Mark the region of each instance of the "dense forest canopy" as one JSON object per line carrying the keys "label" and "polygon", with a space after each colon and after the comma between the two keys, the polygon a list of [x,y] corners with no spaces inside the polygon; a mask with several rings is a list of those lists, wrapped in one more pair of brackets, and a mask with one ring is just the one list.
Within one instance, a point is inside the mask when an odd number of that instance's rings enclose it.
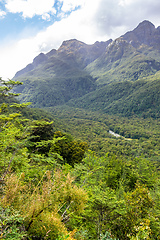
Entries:
{"label": "dense forest canopy", "polygon": [[[22,83],[11,81],[6,82],[1,79],[1,97],[2,101],[0,113],[0,191],[1,198],[0,207],[1,239],[47,239],[62,240],[117,239],[160,239],[160,205],[159,186],[160,182],[159,167],[160,143],[159,121],[153,118],[130,118],[102,113],[73,108],[68,106],[50,109],[50,114],[42,110],[29,108],[24,104],[20,104],[10,92],[14,86]],[[118,138],[110,134],[109,129],[121,135]]]}

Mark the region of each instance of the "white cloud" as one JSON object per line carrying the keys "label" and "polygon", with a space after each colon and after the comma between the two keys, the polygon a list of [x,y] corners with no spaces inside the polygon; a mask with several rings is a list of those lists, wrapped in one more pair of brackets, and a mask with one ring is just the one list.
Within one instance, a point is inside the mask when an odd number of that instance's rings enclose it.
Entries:
{"label": "white cloud", "polygon": [[48,21],[50,21],[51,17],[50,14],[46,13],[42,15],[42,19]]}
{"label": "white cloud", "polygon": [[38,53],[38,49],[37,45],[33,42],[33,39],[28,39],[24,40],[20,40],[19,42],[8,42],[8,43],[5,47],[4,45],[0,47],[0,53],[1,51],[0,60],[0,67],[1,65],[0,73],[0,77],[2,77],[4,79],[12,78],[15,75],[16,71],[17,71],[25,67],[28,63],[32,62],[33,58],[34,58],[36,53]]}
{"label": "white cloud", "polygon": [[0,11],[0,18],[4,18],[6,14],[7,13],[1,10]]}
{"label": "white cloud", "polygon": [[[13,44],[8,43],[6,47],[2,46],[0,49],[1,54],[0,57],[0,63],[1,69],[0,76],[13,77],[16,72],[24,67],[33,60],[33,58],[41,52],[45,53],[54,48],[56,49],[61,45],[62,41],[74,38],[89,44],[93,43],[96,41],[106,41],[110,38],[115,38],[136,27],[138,23],[146,19],[152,22],[158,27],[160,24],[160,17],[159,13],[160,5],[160,0],[82,0],[64,0],[59,3],[59,10],[62,5],[61,17],[65,16],[65,12],[73,10],[78,6],[80,6],[79,10],[74,11],[68,16],[48,27],[31,38],[25,39],[21,39],[17,42]],[[30,17],[36,14],[42,15],[47,20],[50,16],[48,15],[50,10],[54,11],[53,6],[54,1],[44,0],[46,1],[38,0],[29,0],[25,1],[19,0],[7,0],[8,8],[13,12],[22,12],[24,17]],[[23,3],[19,7],[18,3]],[[26,6],[26,9],[23,7]]]}
{"label": "white cloud", "polygon": [[[94,26],[90,20],[92,13],[90,12],[86,18],[86,9],[80,9],[77,11],[72,12],[70,16],[61,20],[61,21],[55,23],[44,31],[39,32],[36,36],[26,39],[19,40],[18,42],[13,43],[8,43],[6,47],[2,46],[0,49],[1,54],[0,59],[0,66],[3,66],[0,72],[0,76],[7,78],[12,78],[17,71],[23,68],[28,64],[32,62],[33,58],[37,56],[41,52],[47,52],[54,48],[58,48],[61,44],[63,40],[67,40],[72,38],[76,38],[87,43],[92,43],[97,40],[98,36],[96,37],[94,32],[95,32]],[[84,14],[85,10],[85,16]],[[83,13],[83,17],[82,16]]]}
{"label": "white cloud", "polygon": [[31,18],[36,15],[41,15],[44,19],[47,13],[48,14],[54,14],[56,13],[56,9],[54,7],[55,0],[6,0],[6,2],[5,6],[8,11],[14,13],[22,13],[22,16],[25,18]]}
{"label": "white cloud", "polygon": [[76,7],[83,6],[83,5],[85,1],[83,0],[61,0],[60,2],[64,3],[63,4],[61,10],[64,12],[66,12],[74,10]]}
{"label": "white cloud", "polygon": [[135,0],[119,0],[119,5],[123,6],[123,7],[127,5],[129,5]]}
{"label": "white cloud", "polygon": [[[22,16],[25,18],[31,18],[36,15],[41,15],[44,20],[49,20],[50,18],[50,14],[56,14],[56,10],[54,6],[55,2],[55,0],[5,0],[5,6],[7,10],[8,11],[14,13],[22,13]],[[84,4],[85,0],[59,0],[59,6],[61,7],[61,11],[65,13],[68,12],[75,10],[76,8],[81,6]]]}

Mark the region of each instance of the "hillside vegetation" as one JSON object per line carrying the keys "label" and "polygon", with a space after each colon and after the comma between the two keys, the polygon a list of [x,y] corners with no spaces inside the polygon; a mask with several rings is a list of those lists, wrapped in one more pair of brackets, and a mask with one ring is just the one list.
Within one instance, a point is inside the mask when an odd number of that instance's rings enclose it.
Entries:
{"label": "hillside vegetation", "polygon": [[25,68],[16,73],[14,80],[5,81],[0,78],[0,221],[0,239],[33,240],[127,240],[160,240],[160,234],[160,109],[160,27],[156,28],[151,22],[144,21],[133,30],[114,40],[88,45],[75,39],[64,41],[58,50],[53,49],[47,54],[41,53]]}
{"label": "hillside vegetation", "polygon": [[159,46],[160,32],[152,23],[145,21],[138,25],[135,29],[114,40],[109,40],[105,42],[97,42],[91,45],[88,45],[75,39],[64,41],[58,50],[52,50],[46,54],[42,53],[34,59],[32,63],[25,68],[17,72],[14,79],[24,82],[22,86],[16,88],[16,92],[22,93],[18,98],[21,102],[32,102],[32,107],[36,107],[40,108],[57,106],[65,104],[76,107],[80,107],[93,110],[100,110],[106,113],[113,114],[119,114],[123,116],[130,116],[135,114],[141,116],[159,118],[159,108],[160,70],[160,50]]}
{"label": "hillside vegetation", "polygon": [[149,79],[134,81],[136,82],[127,81],[116,83],[112,83],[82,97],[76,100],[70,100],[67,105],[80,108],[89,109],[93,111],[101,111],[110,114],[117,114],[123,116],[132,116],[137,115],[145,118],[147,117],[160,118],[160,76],[159,71],[154,77],[149,77]]}
{"label": "hillside vegetation", "polygon": [[[160,143],[159,120],[151,118],[145,119],[136,117],[132,118],[120,117],[103,113],[65,106],[60,106],[48,109],[50,113],[37,109],[28,109],[26,105],[14,102],[14,94],[9,95],[11,88],[20,83],[1,81],[0,98],[4,98],[0,108],[0,222],[1,226],[0,233],[1,239],[13,239],[26,240],[30,239],[67,240],[85,240],[94,239],[101,240],[108,239],[115,240],[145,239],[158,240],[160,236],[160,202],[159,195],[160,177],[159,173],[160,163]],[[109,129],[121,135],[117,138],[109,133]]]}

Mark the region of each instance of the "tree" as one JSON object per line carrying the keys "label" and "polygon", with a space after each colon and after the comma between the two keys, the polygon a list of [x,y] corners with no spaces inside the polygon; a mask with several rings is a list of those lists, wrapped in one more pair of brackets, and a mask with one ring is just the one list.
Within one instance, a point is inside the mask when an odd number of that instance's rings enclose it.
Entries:
{"label": "tree", "polygon": [[[88,204],[84,214],[85,221],[84,226],[88,231],[92,239],[100,239],[101,235],[105,235],[106,232],[110,232],[112,237],[113,238],[125,240],[133,239],[137,237],[137,239],[144,239],[143,237],[154,239],[158,239],[159,235],[159,223],[160,219],[159,210],[159,176],[154,166],[149,160],[145,160],[142,158],[129,160],[114,156],[97,157],[94,153],[90,153],[83,160],[81,164],[77,165],[74,169],[74,173],[77,178],[77,183],[85,189],[89,195]],[[142,168],[143,165],[144,171]]]}
{"label": "tree", "polygon": [[88,146],[86,142],[84,142],[73,140],[74,139],[70,136],[59,131],[56,131],[54,135],[55,138],[60,138],[51,149],[51,152],[55,152],[62,156],[64,160],[64,163],[71,164],[69,165],[73,166],[77,163],[80,163],[82,160],[86,151],[88,148]]}
{"label": "tree", "polygon": [[30,151],[31,152],[43,154],[48,154],[51,147],[51,145],[52,141],[49,140],[52,140],[54,135],[53,122],[49,122],[45,120],[35,120],[34,122],[33,120],[28,130],[29,134],[29,140],[27,146]]}
{"label": "tree", "polygon": [[[28,163],[27,154],[27,150],[25,147],[25,143],[27,135],[26,128],[24,125],[25,120],[21,119],[20,109],[27,106],[29,104],[19,104],[14,97],[18,95],[11,92],[14,86],[20,85],[23,83],[13,81],[11,80],[5,81],[0,78],[0,102],[4,101],[0,107],[0,149],[1,153],[0,158],[0,174],[2,179],[4,179],[6,175],[11,171],[23,171],[23,167],[25,167]],[[6,102],[11,103],[6,105]]]}
{"label": "tree", "polygon": [[11,90],[16,86],[22,85],[23,83],[18,81],[8,80],[2,80],[2,78],[0,78],[0,92],[1,102],[4,97],[6,101],[6,98],[10,98],[14,96],[18,96],[20,94],[16,93],[11,92]]}
{"label": "tree", "polygon": [[[22,117],[19,111],[21,107],[26,106],[25,104],[20,104],[13,100],[10,104],[3,103],[0,108],[0,181],[1,193],[0,204],[0,218],[1,228],[0,239],[21,239],[26,236],[30,238],[33,237],[47,239],[62,239],[73,240],[78,216],[81,216],[87,200],[87,194],[79,187],[74,184],[74,179],[67,173],[60,170],[62,167],[56,162],[55,157],[63,158],[58,153],[50,152],[50,148],[58,141],[62,140],[62,137],[54,138],[53,123],[44,120],[34,121],[32,122]],[[8,100],[16,94],[9,93],[16,84],[14,81],[0,81],[4,86],[0,88],[1,97]],[[72,149],[74,155],[75,149]]]}

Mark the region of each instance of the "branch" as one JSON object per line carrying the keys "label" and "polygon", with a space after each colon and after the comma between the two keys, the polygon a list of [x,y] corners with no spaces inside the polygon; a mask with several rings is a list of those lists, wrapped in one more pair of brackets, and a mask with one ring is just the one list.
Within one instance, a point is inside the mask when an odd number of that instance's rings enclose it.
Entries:
{"label": "branch", "polygon": [[64,217],[67,211],[70,207],[73,202],[72,200],[69,205],[67,207],[63,213],[61,217],[62,217],[62,221],[63,221],[67,218],[65,217]]}
{"label": "branch", "polygon": [[[9,232],[4,235],[0,236],[0,239],[4,239],[9,233]],[[8,227],[8,226],[3,230],[6,231]],[[2,234],[3,234],[3,233],[2,232]]]}

